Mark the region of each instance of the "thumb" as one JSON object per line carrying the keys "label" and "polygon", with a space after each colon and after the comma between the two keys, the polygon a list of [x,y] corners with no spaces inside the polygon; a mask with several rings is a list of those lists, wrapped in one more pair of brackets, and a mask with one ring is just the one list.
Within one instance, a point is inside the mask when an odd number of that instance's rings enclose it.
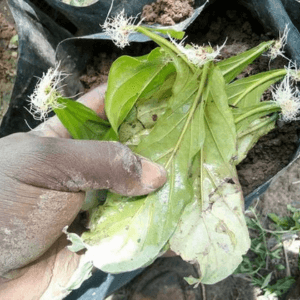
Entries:
{"label": "thumb", "polygon": [[29,133],[25,134],[19,133],[10,136],[2,140],[5,145],[2,145],[2,155],[5,159],[3,170],[14,170],[14,178],[22,182],[33,186],[60,191],[78,192],[93,189],[108,189],[117,193],[130,196],[141,195],[147,194],[162,186],[166,180],[166,171],[160,166],[144,158],[134,154],[128,147],[118,142],[76,140],[47,137],[39,137]]}

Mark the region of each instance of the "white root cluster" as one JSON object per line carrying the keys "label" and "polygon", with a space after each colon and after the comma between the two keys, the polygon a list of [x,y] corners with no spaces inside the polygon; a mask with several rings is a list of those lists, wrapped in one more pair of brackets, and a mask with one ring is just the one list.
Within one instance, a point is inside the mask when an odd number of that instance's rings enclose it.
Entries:
{"label": "white root cluster", "polygon": [[285,67],[286,70],[288,75],[290,78],[292,82],[296,83],[300,81],[300,72],[297,67],[296,63],[295,63],[290,60],[289,59],[289,63],[287,67]]}
{"label": "white root cluster", "polygon": [[287,43],[288,31],[289,33],[288,25],[286,25],[283,34],[280,36],[279,34],[279,39],[275,41],[274,45],[271,47],[270,47],[268,55],[270,58],[272,60],[279,56],[281,56],[287,59],[289,59],[283,54],[285,53],[283,49]]}
{"label": "white root cluster", "polygon": [[169,36],[169,37],[172,42],[187,58],[191,63],[199,67],[203,65],[209,61],[215,61],[217,56],[219,56],[222,49],[225,46],[226,40],[222,46],[217,46],[216,50],[215,51],[211,51],[211,46],[210,49],[208,47],[200,46],[192,44],[188,46],[189,47],[184,46],[184,40],[183,40],[179,43],[178,43],[173,39]]}
{"label": "white root cluster", "polygon": [[300,93],[298,89],[299,88],[293,87],[291,85],[291,80],[289,72],[287,72],[287,74],[282,81],[277,87],[273,87],[272,94],[273,98],[272,102],[273,101],[280,106],[281,110],[281,112],[282,120],[288,122],[293,121],[298,119],[298,117],[300,110],[300,97],[299,99]]}
{"label": "white root cluster", "polygon": [[45,75],[45,72],[39,80],[32,95],[29,97],[30,109],[28,110],[36,120],[45,121],[48,115],[53,109],[58,108],[63,108],[63,105],[58,103],[57,99],[60,95],[58,91],[59,83],[68,75],[61,73],[63,72],[58,71],[59,65],[54,69],[50,67]]}
{"label": "white root cluster", "polygon": [[129,41],[129,35],[134,32],[136,27],[140,25],[141,21],[136,25],[133,24],[137,21],[137,16],[135,17],[128,17],[125,13],[124,8],[119,14],[114,17],[110,18],[107,17],[103,25],[100,25],[105,33],[110,36],[115,45],[122,49],[126,46],[130,44]]}

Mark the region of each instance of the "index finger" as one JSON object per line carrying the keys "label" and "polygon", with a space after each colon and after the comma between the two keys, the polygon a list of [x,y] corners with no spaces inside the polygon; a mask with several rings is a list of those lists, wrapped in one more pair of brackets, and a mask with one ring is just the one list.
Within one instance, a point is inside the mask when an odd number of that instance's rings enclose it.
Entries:
{"label": "index finger", "polygon": [[[90,108],[96,112],[99,117],[103,119],[107,119],[104,108],[105,96],[106,89],[107,87],[107,83],[105,83],[85,94],[85,95],[78,99],[78,103],[79,102]],[[71,137],[67,129],[62,124],[56,115],[45,122],[36,127],[34,130],[30,131],[30,134],[33,134],[37,136],[44,137],[68,138],[72,138]]]}

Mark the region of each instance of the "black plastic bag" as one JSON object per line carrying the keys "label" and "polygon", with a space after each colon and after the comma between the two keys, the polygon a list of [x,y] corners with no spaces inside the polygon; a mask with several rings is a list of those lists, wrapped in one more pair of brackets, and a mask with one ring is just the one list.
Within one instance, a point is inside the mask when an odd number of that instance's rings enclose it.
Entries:
{"label": "black plastic bag", "polygon": [[[295,0],[238,0],[241,4],[248,8],[252,15],[254,17],[262,24],[266,32],[271,31],[276,36],[282,34],[287,26],[288,30],[287,43],[285,49],[292,61],[296,63],[297,66],[300,66],[300,4]],[[245,199],[245,208],[249,207],[253,200],[264,193],[278,174],[272,178],[249,194]],[[291,162],[299,156],[300,147],[298,148]]]}
{"label": "black plastic bag", "polygon": [[[103,49],[109,42],[110,38],[101,32],[99,24],[103,24],[111,5],[111,0],[101,0],[87,7],[73,7],[58,0],[43,0],[39,1],[17,0],[7,0],[15,20],[19,36],[19,57],[16,81],[14,87],[9,108],[0,127],[0,138],[15,132],[28,131],[38,125],[39,121],[33,119],[25,108],[29,106],[27,100],[32,93],[38,79],[44,73],[58,61],[61,61],[61,68],[73,76],[67,80],[74,85],[69,88],[76,94],[80,89],[79,75],[84,68],[92,53],[90,45],[94,44]],[[289,32],[286,49],[291,59],[300,65],[300,4],[295,0],[239,0],[238,2],[246,7],[252,15],[258,19],[267,31],[271,31],[276,36],[284,31],[287,23],[290,31]],[[107,274],[98,270],[81,288],[72,292],[66,299],[103,299],[135,277],[142,270],[115,275]],[[110,15],[113,15],[124,9],[127,15],[135,16],[142,11],[143,6],[152,2],[152,0],[130,0],[126,1],[116,0]],[[262,194],[269,186],[271,179],[247,196],[245,200],[245,207],[249,206],[253,199]],[[198,9],[191,18],[175,26],[184,29],[196,19],[200,12]],[[136,43],[145,42],[149,39],[139,34],[131,35],[131,40]],[[198,8],[206,2],[205,0],[196,0],[194,6]]]}
{"label": "black plastic bag", "polygon": [[27,100],[29,95],[31,95],[37,82],[37,77],[41,77],[47,69],[55,64],[55,52],[57,44],[62,40],[72,36],[67,30],[58,25],[46,14],[42,12],[31,3],[20,0],[9,1],[9,6],[16,23],[19,39],[19,56],[17,70],[17,75],[11,97],[9,108],[1,123],[0,132],[0,137],[2,137],[15,132],[26,131],[30,130],[25,121],[26,120],[31,128],[35,127],[40,123],[33,119],[29,112],[24,108],[28,106]]}
{"label": "black plastic bag", "polygon": [[[72,96],[78,94],[82,88],[78,79],[76,83],[76,77],[85,65],[88,58],[88,51],[82,52],[76,41],[81,36],[85,36],[90,35],[91,39],[96,38],[101,29],[99,24],[103,24],[110,9],[111,4],[111,0],[102,0],[86,7],[75,7],[64,3],[59,0],[7,0],[15,21],[19,37],[19,57],[17,69],[17,78],[12,92],[10,104],[8,110],[3,119],[0,129],[0,138],[12,133],[19,132],[25,132],[36,126],[41,122],[32,118],[28,111],[29,105],[28,98],[32,93],[38,80],[50,67],[54,67],[55,63],[55,50],[60,42],[59,50],[57,55],[62,62],[61,68],[69,74],[73,74],[67,80],[70,85],[68,89],[73,91],[73,95],[66,93],[66,96]],[[135,16],[141,13],[143,6],[153,1],[151,0],[133,0],[129,1],[115,0],[110,15],[115,15],[124,9],[127,15]],[[192,17],[174,26],[184,29],[197,17],[201,10],[196,9]],[[137,35],[133,38],[140,42],[146,41],[142,35]],[[196,8],[207,1],[205,0],[196,0]],[[67,58],[71,56],[72,60]],[[95,38],[92,34],[96,34]]]}
{"label": "black plastic bag", "polygon": [[283,33],[287,25],[290,32],[287,37],[287,42],[286,49],[291,59],[297,63],[297,65],[300,65],[300,33],[299,35],[300,27],[300,3],[295,0],[239,0],[240,3],[248,8],[252,15],[258,19],[258,21],[262,23],[266,31],[270,30],[275,36],[278,36],[278,33]]}

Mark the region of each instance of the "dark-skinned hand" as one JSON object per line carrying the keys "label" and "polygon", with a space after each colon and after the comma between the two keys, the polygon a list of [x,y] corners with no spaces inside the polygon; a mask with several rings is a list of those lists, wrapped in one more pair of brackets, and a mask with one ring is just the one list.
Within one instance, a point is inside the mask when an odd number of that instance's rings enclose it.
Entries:
{"label": "dark-skinned hand", "polygon": [[[160,166],[134,154],[125,146],[117,142],[110,142],[73,140],[56,116],[30,132],[13,134],[0,140],[0,299],[4,300],[55,299],[63,296],[65,286],[76,269],[80,260],[80,255],[71,252],[65,247],[68,243],[62,229],[73,222],[80,210],[85,198],[85,192],[92,189],[107,189],[120,194],[133,196],[147,194],[162,186],[166,180],[166,172]],[[107,85],[102,85],[95,89],[79,99],[79,101],[94,110],[101,117],[105,119],[104,104],[104,95]]]}

